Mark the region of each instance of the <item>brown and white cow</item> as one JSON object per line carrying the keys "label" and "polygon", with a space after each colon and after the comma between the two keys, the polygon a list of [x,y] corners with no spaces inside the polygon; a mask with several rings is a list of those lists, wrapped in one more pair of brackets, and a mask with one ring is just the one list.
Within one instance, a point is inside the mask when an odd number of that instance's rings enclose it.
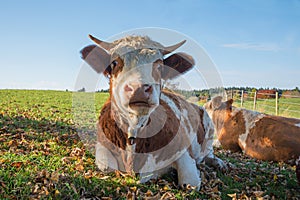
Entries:
{"label": "brown and white cow", "polygon": [[273,161],[286,161],[290,159],[296,159],[300,154],[300,119],[288,118],[269,115],[253,111],[240,108],[236,108],[232,106],[233,100],[231,99],[225,102],[222,102],[222,97],[219,96],[214,98],[209,102],[204,105],[205,108],[209,115],[212,119],[216,129],[217,138],[224,149],[228,149],[234,151],[242,150],[246,154],[257,159]]}
{"label": "brown and white cow", "polygon": [[223,161],[214,156],[212,147],[214,130],[213,124],[205,110],[186,101],[172,92],[168,92],[162,89],[163,83],[187,71],[193,67],[194,61],[192,57],[184,53],[176,53],[166,58],[165,56],[181,46],[185,41],[169,47],[165,47],[146,36],[128,36],[110,43],[104,42],[90,35],[90,38],[98,45],[91,45],[86,47],[81,51],[82,57],[95,71],[109,77],[110,83],[110,97],[107,103],[102,108],[98,124],[96,152],[96,165],[103,171],[116,170],[139,173],[141,182],[145,182],[162,174],[172,167],[177,168],[179,184],[189,184],[199,189],[201,181],[197,165],[204,161],[209,164],[221,168],[225,167]]}

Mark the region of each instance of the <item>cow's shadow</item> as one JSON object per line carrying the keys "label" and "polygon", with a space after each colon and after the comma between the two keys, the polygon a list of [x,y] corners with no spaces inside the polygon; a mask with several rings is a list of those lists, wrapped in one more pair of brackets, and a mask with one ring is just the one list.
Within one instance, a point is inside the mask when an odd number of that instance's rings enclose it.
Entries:
{"label": "cow's shadow", "polygon": [[[0,135],[1,141],[16,140],[22,138],[30,141],[34,140],[40,142],[47,140],[51,138],[56,137],[61,140],[65,141],[70,139],[79,138],[78,136],[76,127],[72,124],[59,120],[54,121],[43,118],[39,120],[34,119],[22,116],[16,116],[12,117],[4,114],[0,114]],[[64,143],[67,144],[69,143]]]}

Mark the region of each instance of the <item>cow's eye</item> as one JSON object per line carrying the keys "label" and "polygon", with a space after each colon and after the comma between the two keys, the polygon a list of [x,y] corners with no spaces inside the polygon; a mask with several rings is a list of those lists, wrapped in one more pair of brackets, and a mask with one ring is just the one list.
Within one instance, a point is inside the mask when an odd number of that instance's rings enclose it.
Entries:
{"label": "cow's eye", "polygon": [[111,62],[113,63],[110,64],[111,69],[112,69],[117,66],[118,62],[115,60]]}
{"label": "cow's eye", "polygon": [[107,71],[110,76],[113,70],[118,64],[119,63],[115,60],[113,61],[112,61],[110,65],[107,67],[106,71]]}

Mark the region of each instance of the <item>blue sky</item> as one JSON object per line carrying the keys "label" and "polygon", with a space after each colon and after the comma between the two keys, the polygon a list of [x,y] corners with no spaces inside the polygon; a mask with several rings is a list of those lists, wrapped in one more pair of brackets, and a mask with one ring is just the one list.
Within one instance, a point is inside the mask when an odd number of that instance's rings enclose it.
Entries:
{"label": "blue sky", "polygon": [[[0,2],[0,89],[10,88],[31,89],[44,89],[73,90],[77,77],[82,65],[79,53],[80,49],[92,42],[86,36],[91,33],[103,40],[121,32],[137,28],[150,27],[158,27],[175,30],[188,36],[199,43],[215,64],[225,87],[232,86],[242,86],[290,88],[300,87],[300,0],[275,1],[269,0],[264,1],[214,0],[207,1],[187,0],[119,1],[60,1],[56,0],[48,1],[31,0],[25,1],[18,1],[13,0]],[[199,86],[201,90],[206,86]]]}

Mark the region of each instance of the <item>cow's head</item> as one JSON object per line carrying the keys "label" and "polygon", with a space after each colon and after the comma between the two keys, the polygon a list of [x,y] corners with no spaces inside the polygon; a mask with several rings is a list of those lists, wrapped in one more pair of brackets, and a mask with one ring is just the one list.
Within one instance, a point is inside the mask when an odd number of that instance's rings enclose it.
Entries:
{"label": "cow's head", "polygon": [[98,45],[90,45],[81,50],[82,57],[96,72],[101,73],[110,78],[110,88],[112,108],[117,110],[123,119],[127,119],[130,128],[136,129],[146,123],[151,112],[159,105],[159,101],[162,83],[179,75],[187,71],[193,67],[194,61],[192,57],[184,53],[176,53],[165,59],[164,56],[170,53],[185,43],[185,40],[172,46],[166,47],[157,42],[153,41],[148,37],[134,36],[128,36],[110,43],[102,41],[90,35],[90,38]]}
{"label": "cow's head", "polygon": [[216,96],[218,97],[215,97],[210,101],[203,106],[211,118],[217,130],[221,130],[222,129],[225,122],[229,119],[230,119],[232,112],[232,108],[233,100],[231,99],[225,102],[222,102],[222,97],[220,96]]}

